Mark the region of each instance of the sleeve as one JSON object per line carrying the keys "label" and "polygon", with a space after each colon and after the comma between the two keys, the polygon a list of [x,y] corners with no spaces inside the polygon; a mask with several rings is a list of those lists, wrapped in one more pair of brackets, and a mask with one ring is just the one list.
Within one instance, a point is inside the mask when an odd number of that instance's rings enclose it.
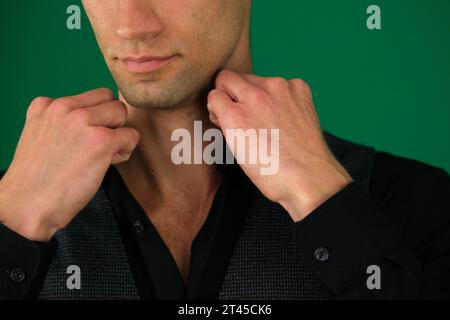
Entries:
{"label": "sleeve", "polygon": [[[55,252],[56,252],[58,245],[57,241],[52,239],[50,242],[40,242],[27,239],[11,230],[0,222],[0,300],[34,299],[38,297]],[[0,171],[0,179],[4,175],[4,171]]]}
{"label": "sleeve", "polygon": [[47,243],[41,242],[31,241],[12,231],[0,223],[0,300],[8,300],[33,299],[37,298],[41,289],[52,260],[54,254],[58,246],[57,241],[53,240]]}
{"label": "sleeve", "polygon": [[389,192],[389,196],[379,205],[354,181],[320,206],[303,220],[294,224],[294,240],[321,281],[336,299],[450,299],[450,205],[448,199],[450,195],[450,178],[445,171],[438,169],[431,170],[419,170],[398,182]]}

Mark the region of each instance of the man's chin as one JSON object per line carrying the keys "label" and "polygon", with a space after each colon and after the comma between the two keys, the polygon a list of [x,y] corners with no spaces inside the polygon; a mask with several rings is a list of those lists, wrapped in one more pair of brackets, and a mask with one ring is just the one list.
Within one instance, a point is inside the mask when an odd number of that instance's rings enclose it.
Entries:
{"label": "man's chin", "polygon": [[122,99],[129,105],[136,108],[141,109],[166,110],[174,109],[178,107],[182,104],[182,99],[177,99],[176,95],[170,95],[166,94],[171,90],[160,90],[159,89],[157,93],[155,89],[150,92],[147,88],[147,90],[120,90]]}
{"label": "man's chin", "polygon": [[173,75],[171,74],[160,74],[157,78],[155,72],[154,76],[130,79],[115,77],[116,82],[123,98],[129,105],[141,109],[155,109],[168,110],[181,108],[193,102],[199,95],[205,85],[190,73]]}

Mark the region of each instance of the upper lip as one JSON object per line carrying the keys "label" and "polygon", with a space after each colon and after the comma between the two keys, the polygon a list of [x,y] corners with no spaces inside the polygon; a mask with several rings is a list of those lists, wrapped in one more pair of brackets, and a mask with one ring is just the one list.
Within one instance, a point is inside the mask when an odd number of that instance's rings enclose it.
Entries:
{"label": "upper lip", "polygon": [[120,59],[121,60],[125,62],[129,62],[140,63],[146,62],[154,60],[164,60],[170,58],[170,56],[160,56],[144,55],[141,55],[137,56],[127,56]]}

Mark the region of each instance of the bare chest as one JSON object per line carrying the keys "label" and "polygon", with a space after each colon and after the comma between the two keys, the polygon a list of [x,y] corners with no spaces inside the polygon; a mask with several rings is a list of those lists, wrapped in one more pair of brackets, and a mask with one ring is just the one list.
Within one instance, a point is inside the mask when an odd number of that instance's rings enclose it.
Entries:
{"label": "bare chest", "polygon": [[149,218],[167,247],[175,261],[182,276],[186,281],[189,268],[192,244],[195,238],[199,232],[206,218],[206,214],[204,217],[197,217],[191,214],[184,213],[180,211],[177,212],[166,212],[163,214],[148,214]]}

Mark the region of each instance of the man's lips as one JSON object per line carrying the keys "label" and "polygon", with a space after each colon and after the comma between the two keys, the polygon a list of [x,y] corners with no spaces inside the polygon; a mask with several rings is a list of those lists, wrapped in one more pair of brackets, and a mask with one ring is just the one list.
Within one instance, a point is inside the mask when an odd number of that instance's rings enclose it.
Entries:
{"label": "man's lips", "polygon": [[119,60],[124,64],[124,65],[127,70],[132,73],[149,73],[155,70],[160,68],[166,64],[176,56],[163,57],[143,56],[133,57],[129,56],[131,57],[126,57]]}

